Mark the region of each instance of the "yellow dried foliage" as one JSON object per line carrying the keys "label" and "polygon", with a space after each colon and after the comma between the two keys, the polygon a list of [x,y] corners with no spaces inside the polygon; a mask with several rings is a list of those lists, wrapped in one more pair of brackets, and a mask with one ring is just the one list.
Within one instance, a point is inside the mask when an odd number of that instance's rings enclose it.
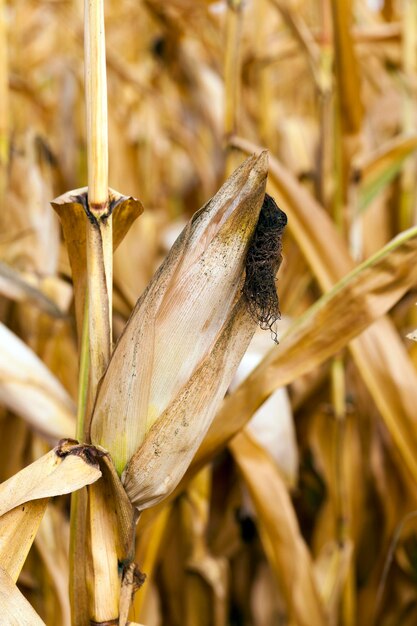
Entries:
{"label": "yellow dried foliage", "polygon": [[[89,1],[76,3],[29,0],[0,1],[0,477],[0,624],[86,626],[94,623],[145,626],[356,626],[360,624],[414,626],[417,622],[417,524],[417,402],[416,287],[417,13],[415,0],[255,0]],[[277,327],[279,341],[258,361],[247,347],[256,327],[242,295],[247,253],[267,188],[289,219],[277,283],[282,318]],[[280,473],[290,449],[294,466],[290,481]],[[231,382],[240,358],[247,378]],[[281,393],[287,398],[283,405],[266,401]],[[52,448],[62,437],[78,437]]]}

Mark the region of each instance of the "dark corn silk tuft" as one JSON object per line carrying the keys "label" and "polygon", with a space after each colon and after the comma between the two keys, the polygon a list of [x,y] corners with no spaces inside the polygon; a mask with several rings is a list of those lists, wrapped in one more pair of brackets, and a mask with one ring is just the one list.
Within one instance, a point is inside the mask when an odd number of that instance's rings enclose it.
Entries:
{"label": "dark corn silk tuft", "polygon": [[249,312],[253,318],[263,330],[270,330],[272,338],[277,344],[276,322],[280,318],[279,301],[276,288],[276,274],[282,260],[282,235],[287,222],[287,216],[277,205],[271,196],[266,193],[259,217],[257,225],[250,244],[246,259],[246,276],[243,288],[243,294],[246,299]]}

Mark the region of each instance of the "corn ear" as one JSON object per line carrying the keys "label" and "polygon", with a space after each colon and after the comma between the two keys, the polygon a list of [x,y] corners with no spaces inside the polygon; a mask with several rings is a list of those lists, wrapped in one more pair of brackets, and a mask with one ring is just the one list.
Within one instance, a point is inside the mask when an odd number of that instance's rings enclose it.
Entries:
{"label": "corn ear", "polygon": [[115,350],[98,392],[91,425],[91,440],[109,450],[119,473],[142,443],[153,424],[164,413],[210,351],[222,326],[227,323],[242,280],[246,253],[264,199],[267,170],[267,155],[263,153],[258,157],[251,157],[242,164],[212,199],[194,217],[175,243],[170,253],[136,306]]}
{"label": "corn ear", "polygon": [[153,506],[169,495],[180,481],[205,435],[219,405],[225,394],[237,367],[256,329],[256,325],[246,308],[246,302],[242,298],[238,301],[229,321],[221,333],[213,349],[173,401],[151,428],[144,442],[134,455],[127,466],[122,478],[127,493],[132,503],[140,510]]}

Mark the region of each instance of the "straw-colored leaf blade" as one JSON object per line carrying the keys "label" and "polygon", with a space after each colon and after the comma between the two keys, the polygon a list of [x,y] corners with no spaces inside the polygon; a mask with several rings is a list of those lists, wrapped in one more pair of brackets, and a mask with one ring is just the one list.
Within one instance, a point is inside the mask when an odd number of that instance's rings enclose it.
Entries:
{"label": "straw-colored leaf blade", "polygon": [[221,333],[212,350],[177,396],[151,428],[143,444],[132,457],[125,470],[122,479],[127,493],[132,503],[141,511],[158,503],[170,494],[180,481],[205,435],[218,407],[227,391],[234,373],[255,331],[255,323],[246,309],[246,304],[242,297],[232,313],[231,318]]}
{"label": "straw-colored leaf blade", "polygon": [[222,447],[228,439],[240,430],[260,406],[275,390],[292,382],[338,352],[392,307],[417,280],[417,229],[410,229],[396,238],[372,257],[356,268],[340,281],[291,326],[278,347],[271,350],[261,363],[233,393],[226,398],[203,443],[197,458],[207,458]]}
{"label": "straw-colored leaf blade", "polygon": [[44,364],[28,346],[2,324],[0,324],[0,340],[2,347],[0,355],[0,402],[29,422],[33,428],[49,438],[55,440],[65,436],[71,436],[74,431],[75,425],[74,415],[75,411],[74,403],[61,384]]}
{"label": "straw-colored leaf blade", "polygon": [[48,498],[72,492],[98,480],[101,475],[97,460],[100,453],[90,446],[80,445],[76,442],[64,440],[56,448],[22,470],[0,485],[0,566],[6,570],[13,581],[16,581],[28,553],[46,509]]}
{"label": "straw-colored leaf blade", "polygon": [[16,582],[30,549],[46,509],[48,498],[42,498],[31,502],[27,502],[12,509],[0,517],[0,567],[4,569],[15,583]]}
{"label": "straw-colored leaf blade", "polygon": [[258,158],[252,157],[246,160],[227,181],[220,190],[194,217],[177,240],[167,258],[138,302],[116,347],[98,393],[91,425],[91,440],[109,450],[119,473],[143,441],[147,432],[184,386],[211,348],[222,326],[227,323],[242,280],[246,253],[264,200],[268,157],[263,152]]}
{"label": "straw-colored leaf blade", "polygon": [[0,486],[0,517],[14,508],[29,501],[66,494],[74,491],[94,482],[100,478],[101,474],[95,454],[95,449],[90,446],[81,445],[71,440],[63,440],[57,447],[4,482]]}
{"label": "straw-colored leaf blade", "polygon": [[326,622],[325,614],[316,585],[313,566],[308,549],[301,534],[293,507],[284,482],[271,458],[245,431],[234,438],[230,445],[230,449],[251,496],[258,517],[260,534],[268,558],[282,584],[290,615],[298,626],[325,626]]}
{"label": "straw-colored leaf blade", "polygon": [[46,626],[39,616],[35,611],[30,604],[19,590],[11,578],[4,569],[0,567],[0,607],[1,623],[5,626]]}

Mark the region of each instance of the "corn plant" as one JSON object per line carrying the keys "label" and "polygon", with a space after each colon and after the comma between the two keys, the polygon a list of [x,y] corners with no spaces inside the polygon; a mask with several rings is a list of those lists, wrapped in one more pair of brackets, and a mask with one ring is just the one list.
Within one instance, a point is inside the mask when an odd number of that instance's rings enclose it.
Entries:
{"label": "corn plant", "polygon": [[415,218],[417,17],[415,0],[236,0],[106,1],[75,2],[1,0],[0,5],[0,455],[0,623],[9,624],[142,624],[148,626],[298,626],[415,625],[417,618],[416,568],[417,444],[415,423],[416,389],[416,235]]}
{"label": "corn plant", "polygon": [[24,540],[19,536],[19,564],[3,570],[7,595],[3,604],[10,624],[15,618],[24,623],[42,623],[14,585],[49,498],[89,485],[88,490],[71,497],[71,599],[74,624],[127,624],[132,597],[145,579],[134,561],[134,532],[138,514],[169,496],[182,479],[209,427],[258,323],[272,329],[279,316],[274,278],[281,261],[281,238],[287,217],[265,193],[267,170],[267,153],[248,159],[189,223],[135,307],[112,355],[112,252],[142,208],[139,202],[108,189],[107,105],[103,1],[85,3],[85,70],[88,170],[88,188],[69,191],[52,203],[61,220],[73,273],[75,302],[80,338],[80,376],[76,439],[61,440],[57,448],[2,484],[4,534],[9,535],[18,515]]}

